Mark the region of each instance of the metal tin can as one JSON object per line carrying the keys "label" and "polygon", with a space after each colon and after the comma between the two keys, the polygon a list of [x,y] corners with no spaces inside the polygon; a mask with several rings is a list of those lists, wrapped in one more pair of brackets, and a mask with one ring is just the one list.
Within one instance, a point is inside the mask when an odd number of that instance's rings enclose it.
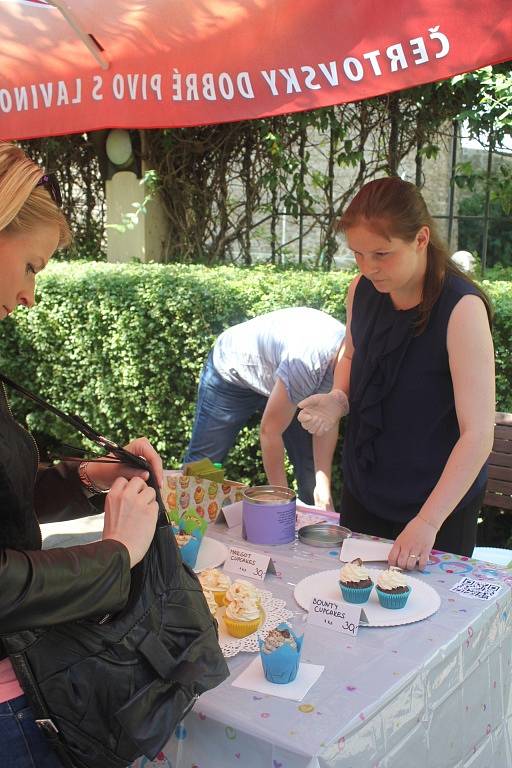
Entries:
{"label": "metal tin can", "polygon": [[258,544],[276,545],[288,543],[294,540],[295,536],[296,504],[296,497],[294,492],[287,488],[275,486],[255,486],[245,490],[243,494],[242,506],[243,512],[243,536],[247,541]]}

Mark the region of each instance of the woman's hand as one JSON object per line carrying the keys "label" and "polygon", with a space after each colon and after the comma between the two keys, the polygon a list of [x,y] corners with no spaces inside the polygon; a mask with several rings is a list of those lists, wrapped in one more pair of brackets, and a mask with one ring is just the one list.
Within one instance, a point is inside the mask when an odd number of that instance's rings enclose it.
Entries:
{"label": "woman's hand", "polygon": [[154,489],[146,485],[141,477],[133,477],[129,480],[119,476],[114,482],[105,500],[105,508],[104,525],[102,539],[114,539],[125,545],[128,550],[130,558],[130,568],[142,560],[148,549],[154,536],[158,515],[158,506]]}
{"label": "woman's hand", "polygon": [[413,570],[416,566],[422,571],[426,566],[437,535],[437,531],[434,525],[417,516],[408,523],[400,534],[396,539],[388,558],[388,562],[390,566],[397,566],[405,570]]}
{"label": "woman's hand", "polygon": [[318,436],[322,436],[337,425],[341,417],[345,416],[349,411],[349,405],[347,395],[341,390],[337,389],[333,389],[330,393],[311,395],[298,403],[298,407],[302,409],[298,416],[298,420],[307,431]]}
{"label": "woman's hand", "polygon": [[[149,472],[123,463],[111,462],[92,462],[87,463],[87,474],[92,482],[98,489],[107,490],[111,488],[117,478],[121,477],[129,480],[135,477],[141,478],[146,482],[149,478]],[[163,467],[161,458],[146,438],[136,438],[125,446],[125,450],[138,456],[144,457],[150,465],[160,488],[163,484]]]}

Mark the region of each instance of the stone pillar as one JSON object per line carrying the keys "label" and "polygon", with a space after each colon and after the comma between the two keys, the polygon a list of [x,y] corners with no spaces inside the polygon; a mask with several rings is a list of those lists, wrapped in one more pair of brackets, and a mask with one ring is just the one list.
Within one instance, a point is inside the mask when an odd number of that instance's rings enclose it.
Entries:
{"label": "stone pillar", "polygon": [[[129,262],[135,260],[146,262],[153,261],[158,262],[163,261],[165,245],[168,232],[167,219],[158,194],[146,204],[146,212],[140,211],[133,228],[126,228],[122,231],[107,226],[107,261],[112,262]],[[107,225],[121,225],[127,214],[133,214],[138,211],[132,204],[142,204],[146,193],[146,188],[132,171],[119,171],[113,175],[111,180],[106,180],[106,199]],[[142,175],[148,169],[142,161]]]}

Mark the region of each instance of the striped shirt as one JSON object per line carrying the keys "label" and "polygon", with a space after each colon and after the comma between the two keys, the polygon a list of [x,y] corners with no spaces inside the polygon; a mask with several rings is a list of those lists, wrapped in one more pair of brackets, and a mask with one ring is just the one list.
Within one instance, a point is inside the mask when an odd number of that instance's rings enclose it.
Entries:
{"label": "striped shirt", "polygon": [[296,404],[309,395],[331,391],[333,379],[333,362],[345,335],[345,326],[325,312],[307,307],[293,307],[278,310],[259,316],[229,328],[220,335],[213,348],[213,363],[218,373],[224,380],[269,396],[278,378],[284,383],[291,402]]}

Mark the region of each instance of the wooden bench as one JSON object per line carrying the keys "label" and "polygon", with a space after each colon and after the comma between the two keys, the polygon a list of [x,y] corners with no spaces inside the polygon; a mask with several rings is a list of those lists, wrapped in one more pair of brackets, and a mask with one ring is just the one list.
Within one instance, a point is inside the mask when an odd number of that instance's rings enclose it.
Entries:
{"label": "wooden bench", "polygon": [[512,510],[512,414],[497,412],[496,415],[493,448],[488,461],[488,480],[483,504],[505,510]]}

